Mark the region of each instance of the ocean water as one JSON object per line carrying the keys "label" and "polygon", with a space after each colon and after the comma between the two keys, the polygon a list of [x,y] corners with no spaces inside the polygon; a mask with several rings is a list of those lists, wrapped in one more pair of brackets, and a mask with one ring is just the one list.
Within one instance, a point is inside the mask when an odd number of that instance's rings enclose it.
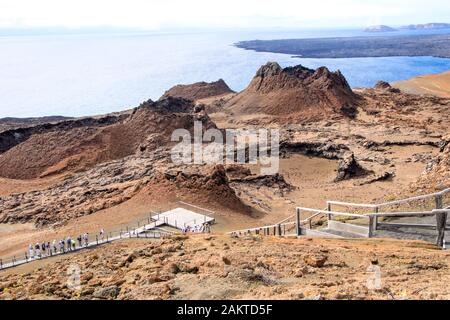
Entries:
{"label": "ocean water", "polygon": [[[333,70],[340,69],[353,87],[373,86],[378,80],[392,81],[407,79],[418,75],[443,72],[450,69],[450,59],[427,57],[366,58],[348,59],[310,59],[294,58],[286,54],[259,53],[236,48],[231,44],[244,40],[367,35],[360,31],[348,30],[324,30],[302,31],[239,31],[185,33],[156,33],[31,36],[0,36],[0,117],[25,117],[55,115],[79,116],[100,114],[137,106],[141,102],[150,98],[156,100],[172,85],[224,79],[232,89],[238,91],[245,88],[259,67],[269,61],[276,61],[283,66],[302,65],[313,68],[325,65]],[[412,31],[403,31],[392,34],[404,34]]]}

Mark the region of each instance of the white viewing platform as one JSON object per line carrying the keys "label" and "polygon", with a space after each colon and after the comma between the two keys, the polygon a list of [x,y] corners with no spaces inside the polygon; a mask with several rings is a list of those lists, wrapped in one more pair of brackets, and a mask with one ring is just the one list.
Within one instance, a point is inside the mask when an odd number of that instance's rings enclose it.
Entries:
{"label": "white viewing platform", "polygon": [[209,216],[191,211],[184,208],[177,208],[153,216],[153,219],[155,219],[155,222],[163,224],[168,225],[175,228],[180,229],[187,227],[192,228],[196,226],[200,226],[205,223],[211,224],[214,223],[215,219]]}

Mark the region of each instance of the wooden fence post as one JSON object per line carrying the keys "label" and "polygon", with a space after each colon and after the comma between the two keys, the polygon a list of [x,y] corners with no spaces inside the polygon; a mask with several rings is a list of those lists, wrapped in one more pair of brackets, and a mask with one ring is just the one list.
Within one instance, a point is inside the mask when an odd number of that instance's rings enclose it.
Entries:
{"label": "wooden fence post", "polygon": [[[331,212],[332,211],[331,208],[331,203],[327,202],[327,211]],[[327,218],[328,220],[332,220],[332,216],[331,214],[327,214]]]}
{"label": "wooden fence post", "polygon": [[0,269],[3,269],[3,263],[1,258],[0,261]]}
{"label": "wooden fence post", "polygon": [[300,226],[301,222],[300,217],[301,214],[300,209],[297,208],[296,211],[296,235],[299,236],[301,235],[301,224]]}
{"label": "wooden fence post", "polygon": [[374,219],[375,217],[373,216],[369,216],[369,230],[368,237],[371,238],[373,237],[374,231]]}
{"label": "wooden fence post", "polygon": [[96,235],[96,243],[98,247],[98,235]]}
{"label": "wooden fence post", "polygon": [[[446,227],[447,213],[445,212],[438,212],[440,213],[436,213],[436,222],[437,226],[436,227],[438,234],[436,242],[437,246],[444,247],[445,241],[445,231]],[[442,209],[443,209],[443,199],[441,194],[437,194],[435,198],[436,208],[437,210]]]}
{"label": "wooden fence post", "polygon": [[278,232],[278,236],[280,236],[281,238],[282,234],[281,224],[278,224],[277,226]]}
{"label": "wooden fence post", "polygon": [[435,200],[436,205],[436,209],[443,209],[443,199],[442,195],[436,195]]}
{"label": "wooden fence post", "polygon": [[[373,226],[374,231],[376,231],[378,227],[378,216],[375,216],[374,219],[374,228]],[[375,207],[374,211],[376,215],[377,214],[379,213],[379,207]]]}

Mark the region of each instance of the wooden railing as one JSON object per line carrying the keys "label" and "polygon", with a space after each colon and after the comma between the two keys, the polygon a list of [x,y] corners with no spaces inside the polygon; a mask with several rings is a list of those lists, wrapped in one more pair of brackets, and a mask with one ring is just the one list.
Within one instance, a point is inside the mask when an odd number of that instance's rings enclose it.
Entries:
{"label": "wooden railing", "polygon": [[442,207],[437,209],[442,209],[443,204],[442,202],[443,196],[450,192],[450,187],[442,191],[430,194],[412,197],[404,199],[393,201],[376,204],[362,204],[345,202],[337,201],[327,201],[327,207],[331,212],[331,205],[335,205],[347,207],[366,208],[371,209],[378,210],[383,207],[398,205],[405,204],[415,201],[429,199],[434,198],[436,202],[436,207]]}
{"label": "wooden railing", "polygon": [[[57,253],[50,249],[49,253],[38,258],[32,258],[28,251],[8,257],[0,257],[0,270],[13,267],[38,260],[49,258],[58,255],[69,253],[94,247],[114,241],[123,239],[138,238],[164,238],[175,234],[175,232],[168,230],[162,229],[159,227],[165,223],[176,227],[176,221],[169,221],[168,218],[162,221],[160,219],[160,215],[163,212],[149,210],[149,214],[145,217],[116,229],[107,231],[106,230],[103,236],[99,234],[91,234],[89,237],[87,246],[76,247],[74,250],[59,252],[59,242]],[[215,214],[215,212],[210,210],[187,203],[186,202],[178,201],[177,203],[183,206],[187,206],[201,210],[208,214],[202,213],[202,216],[212,218]],[[177,204],[173,204],[172,207],[176,208]]]}
{"label": "wooden railing", "polygon": [[[442,216],[444,220],[450,212],[450,207],[443,209],[443,196],[450,192],[450,187],[440,192],[394,201],[377,204],[363,204],[334,201],[327,201],[327,206],[326,210],[321,210],[302,207],[296,208],[296,214],[289,217],[273,225],[259,227],[239,230],[228,233],[235,236],[245,235],[254,233],[264,235],[287,235],[286,231],[286,226],[288,225],[294,228],[294,232],[289,234],[300,236],[302,227],[306,226],[306,228],[312,229],[314,220],[320,217],[327,217],[328,222],[335,217],[339,217],[358,219],[368,219],[368,237],[374,236],[376,230],[381,226],[385,227],[388,226],[399,228],[403,227],[431,229],[438,230],[439,234],[437,244],[441,246],[445,245],[444,235],[446,230],[450,230],[450,227],[444,223],[443,231],[438,218]],[[430,211],[402,212],[379,212],[381,208],[396,205],[408,203],[419,200],[429,199],[434,197],[436,208]],[[429,216],[437,216],[437,225],[426,224],[400,223],[380,223],[378,218],[393,217],[417,217]],[[368,208],[374,211],[370,213],[361,214],[346,212],[332,211],[332,205],[362,208]],[[301,216],[302,212],[314,213],[302,221]]]}

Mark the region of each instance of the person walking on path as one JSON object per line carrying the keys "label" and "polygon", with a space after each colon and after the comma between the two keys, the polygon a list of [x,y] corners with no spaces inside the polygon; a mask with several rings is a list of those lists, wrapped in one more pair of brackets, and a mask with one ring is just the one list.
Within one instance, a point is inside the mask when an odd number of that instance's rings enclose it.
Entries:
{"label": "person walking on path", "polygon": [[69,237],[67,237],[66,242],[67,247],[67,251],[72,251],[71,238]]}
{"label": "person walking on path", "polygon": [[57,239],[53,240],[52,247],[53,245],[53,250],[54,254],[57,254],[57,244],[56,240]]}
{"label": "person walking on path", "polygon": [[77,237],[79,248],[83,247],[82,246],[82,235],[81,234]]}
{"label": "person walking on path", "polygon": [[60,253],[65,253],[65,251],[64,240],[60,240],[59,243]]}
{"label": "person walking on path", "polygon": [[103,227],[100,231],[100,237],[103,242],[104,239],[104,231]]}
{"label": "person walking on path", "polygon": [[36,257],[39,258],[41,257],[40,248],[40,247],[39,243],[36,243],[35,245],[35,249]]}
{"label": "person walking on path", "polygon": [[45,242],[42,242],[41,249],[41,253],[44,258],[46,254],[46,246]]}
{"label": "person walking on path", "polygon": [[89,234],[87,233],[85,233],[84,236],[85,247],[88,247],[89,243]]}
{"label": "person walking on path", "polygon": [[34,249],[32,244],[30,244],[29,247],[29,253],[30,259],[34,259]]}

